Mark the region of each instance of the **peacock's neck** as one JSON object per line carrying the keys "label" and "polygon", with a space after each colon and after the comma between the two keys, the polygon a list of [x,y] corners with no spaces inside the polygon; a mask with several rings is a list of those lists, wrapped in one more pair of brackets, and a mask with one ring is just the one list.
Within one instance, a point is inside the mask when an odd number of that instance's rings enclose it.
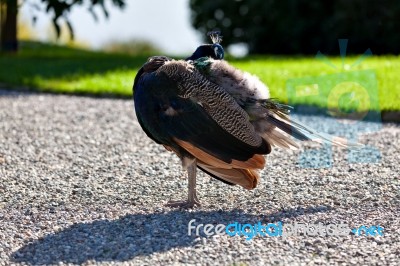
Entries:
{"label": "peacock's neck", "polygon": [[200,59],[194,60],[192,64],[194,65],[196,69],[202,72],[206,72],[209,71],[212,61],[207,57],[201,57]]}

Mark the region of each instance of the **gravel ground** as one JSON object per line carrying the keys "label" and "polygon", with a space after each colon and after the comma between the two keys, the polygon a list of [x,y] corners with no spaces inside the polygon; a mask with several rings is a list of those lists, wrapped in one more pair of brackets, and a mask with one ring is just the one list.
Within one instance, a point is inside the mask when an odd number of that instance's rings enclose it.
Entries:
{"label": "gravel ground", "polygon": [[[229,186],[200,173],[198,180],[198,193],[203,206],[192,210],[177,210],[163,206],[168,200],[186,198],[187,181],[176,156],[155,144],[141,131],[134,114],[132,101],[125,100],[31,94],[14,94],[2,91],[0,98],[0,265],[21,264],[37,265],[60,264],[117,264],[130,265],[185,264],[260,265],[264,264],[297,265],[313,264],[400,265],[400,197],[399,193],[400,125],[388,124],[363,123],[359,125],[322,117],[296,116],[300,120],[328,132],[340,131],[344,134],[369,128],[372,132],[361,137],[360,142],[373,147],[352,157],[369,163],[349,163],[346,149],[319,150],[317,145],[306,143],[300,151],[285,151],[277,148],[267,158],[267,167],[262,171],[262,183],[252,191]],[[256,237],[249,242],[242,236],[217,235],[208,237],[204,234],[188,236],[188,221],[196,219],[195,223],[228,224],[236,221],[242,223],[275,223],[292,224],[296,222],[329,224],[346,223],[351,227],[379,225],[384,228],[384,236],[324,236]],[[332,159],[330,168],[309,168],[324,162],[323,158]]]}

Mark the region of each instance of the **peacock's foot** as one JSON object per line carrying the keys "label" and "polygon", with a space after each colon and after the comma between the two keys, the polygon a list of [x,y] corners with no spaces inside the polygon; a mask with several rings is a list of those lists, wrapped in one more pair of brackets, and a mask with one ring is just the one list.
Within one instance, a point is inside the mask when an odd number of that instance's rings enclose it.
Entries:
{"label": "peacock's foot", "polygon": [[193,159],[187,168],[188,168],[188,196],[187,200],[175,201],[169,201],[165,206],[172,207],[188,208],[192,208],[196,205],[201,206],[200,202],[197,197],[196,188],[196,159],[191,158]]}
{"label": "peacock's foot", "polygon": [[167,207],[171,207],[188,208],[192,208],[196,205],[200,207],[201,205],[198,199],[196,198],[197,199],[189,200],[173,201],[169,201],[166,205]]}

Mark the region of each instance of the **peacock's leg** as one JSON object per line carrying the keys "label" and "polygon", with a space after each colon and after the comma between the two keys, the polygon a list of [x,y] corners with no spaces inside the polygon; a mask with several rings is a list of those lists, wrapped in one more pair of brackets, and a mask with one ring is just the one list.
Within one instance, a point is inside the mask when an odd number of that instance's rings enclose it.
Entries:
{"label": "peacock's leg", "polygon": [[190,164],[187,169],[188,173],[188,199],[185,201],[169,201],[166,206],[172,207],[176,207],[191,208],[195,205],[201,206],[201,205],[197,197],[196,188],[196,173],[197,167],[196,162],[194,159],[193,163]]}

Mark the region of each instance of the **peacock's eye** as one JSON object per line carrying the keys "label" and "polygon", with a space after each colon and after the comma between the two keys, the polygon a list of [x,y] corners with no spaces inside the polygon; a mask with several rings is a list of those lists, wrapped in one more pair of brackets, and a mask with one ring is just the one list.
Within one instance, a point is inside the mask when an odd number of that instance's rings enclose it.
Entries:
{"label": "peacock's eye", "polygon": [[214,47],[215,56],[218,58],[219,57],[218,48],[219,47]]}
{"label": "peacock's eye", "polygon": [[221,46],[218,44],[214,44],[213,47],[214,53],[215,55],[215,59],[220,59],[220,60],[224,58],[224,51],[222,47],[223,46]]}

